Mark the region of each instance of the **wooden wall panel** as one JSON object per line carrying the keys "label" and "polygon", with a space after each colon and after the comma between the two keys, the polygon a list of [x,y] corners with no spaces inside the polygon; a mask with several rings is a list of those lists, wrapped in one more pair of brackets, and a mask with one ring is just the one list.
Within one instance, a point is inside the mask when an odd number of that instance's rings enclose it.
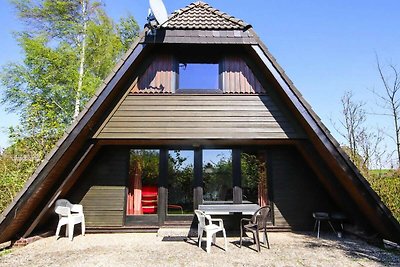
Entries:
{"label": "wooden wall panel", "polygon": [[221,63],[222,79],[222,89],[224,93],[231,94],[262,94],[267,93],[252,71],[241,57],[235,56],[230,56],[224,58]]}
{"label": "wooden wall panel", "polygon": [[110,226],[124,226],[125,196],[125,188],[128,174],[129,154],[129,149],[118,147],[103,147],[95,158],[92,163],[84,173],[79,181],[71,192],[75,192],[69,197],[73,202],[83,204],[86,223],[88,227]]}
{"label": "wooden wall panel", "polygon": [[[131,93],[136,94],[146,94],[173,93],[176,91],[177,81],[177,60],[171,55],[157,55],[139,78],[137,83],[133,84],[133,88],[131,89]],[[223,58],[220,62],[220,89],[226,94],[265,94],[266,91],[256,77],[245,61],[241,57],[235,56],[229,56]]]}
{"label": "wooden wall panel", "polygon": [[268,95],[224,95],[220,94],[210,95],[177,95],[129,95],[125,99],[99,131],[95,134],[95,138],[114,139],[241,139],[279,139],[300,138],[304,137],[303,133],[294,130],[292,126],[292,119],[287,117]]}
{"label": "wooden wall panel", "polygon": [[312,213],[316,211],[328,211],[326,212],[338,211],[332,200],[329,196],[327,191],[323,188],[315,174],[306,163],[295,147],[285,146],[277,146],[268,148],[268,156],[267,163],[268,173],[271,184],[272,201],[274,205],[274,210],[275,226],[280,227],[289,227],[293,230],[301,230],[312,231],[314,224]]}
{"label": "wooden wall panel", "polygon": [[158,55],[140,77],[138,81],[134,86],[131,91],[131,93],[135,93],[137,94],[142,93],[146,94],[151,93],[171,93],[175,92],[176,68],[176,62],[172,56],[173,55]]}

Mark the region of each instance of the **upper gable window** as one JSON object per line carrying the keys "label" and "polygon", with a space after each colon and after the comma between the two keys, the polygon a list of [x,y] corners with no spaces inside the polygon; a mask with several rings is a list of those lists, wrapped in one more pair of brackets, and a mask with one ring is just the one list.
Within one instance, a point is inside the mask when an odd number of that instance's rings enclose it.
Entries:
{"label": "upper gable window", "polygon": [[178,93],[193,93],[198,92],[200,93],[215,92],[219,91],[219,64],[199,63],[179,63],[179,72]]}

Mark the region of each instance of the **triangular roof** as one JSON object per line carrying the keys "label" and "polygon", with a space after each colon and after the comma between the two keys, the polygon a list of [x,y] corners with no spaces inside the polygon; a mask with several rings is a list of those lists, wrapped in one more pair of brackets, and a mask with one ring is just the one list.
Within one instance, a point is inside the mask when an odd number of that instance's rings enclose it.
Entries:
{"label": "triangular roof", "polygon": [[[224,44],[245,45],[252,55],[258,58],[259,64],[264,69],[264,73],[274,79],[279,88],[278,94],[286,105],[291,107],[297,117],[304,127],[313,146],[312,148],[307,144],[301,145],[305,153],[313,154],[315,161],[325,161],[327,166],[336,166],[334,180],[325,179],[324,184],[332,190],[336,190],[340,184],[346,192],[347,198],[361,207],[364,218],[384,237],[400,243],[400,225],[347,156],[290,80],[262,42],[249,25],[217,10],[202,2],[196,2],[174,13],[160,31],[173,32],[178,32],[183,29],[192,35],[196,33],[200,36],[193,42],[186,38],[159,39],[158,43],[201,43]],[[143,58],[151,52],[153,39],[146,39],[150,30],[145,29],[136,42],[108,77],[81,113],[78,119],[67,131],[63,138],[58,142],[53,150],[49,153],[18,195],[0,217],[0,243],[20,236],[24,237],[30,234],[53,204],[57,198],[62,197],[68,189],[68,183],[74,180],[93,157],[99,146],[91,138],[104,119],[104,114],[109,109],[109,105],[119,101],[125,93],[121,91],[121,81],[130,80],[132,70],[138,69]],[[222,33],[201,36],[204,31],[221,31]],[[202,16],[206,13],[211,19],[203,20]],[[323,176],[327,170],[318,170]],[[187,20],[194,21],[189,24]],[[32,214],[37,217],[32,219]]]}

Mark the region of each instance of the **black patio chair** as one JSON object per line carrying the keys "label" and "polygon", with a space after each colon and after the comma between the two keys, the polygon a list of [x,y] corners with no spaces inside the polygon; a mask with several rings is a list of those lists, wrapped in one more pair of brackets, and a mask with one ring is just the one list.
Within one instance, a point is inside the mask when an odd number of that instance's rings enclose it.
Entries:
{"label": "black patio chair", "polygon": [[267,234],[267,220],[269,216],[270,211],[270,207],[268,206],[264,206],[257,210],[254,214],[251,219],[246,218],[242,218],[241,220],[240,231],[240,248],[242,245],[242,241],[243,235],[247,232],[252,232],[253,236],[254,243],[255,243],[257,247],[257,251],[260,252],[260,247],[259,234],[260,232],[264,232],[264,245],[268,245],[268,249],[270,248],[268,239]]}

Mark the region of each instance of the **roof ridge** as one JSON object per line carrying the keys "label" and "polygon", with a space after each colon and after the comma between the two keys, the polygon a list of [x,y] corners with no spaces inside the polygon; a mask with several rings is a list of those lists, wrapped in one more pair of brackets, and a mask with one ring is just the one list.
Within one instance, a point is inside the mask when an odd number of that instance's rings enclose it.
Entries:
{"label": "roof ridge", "polygon": [[219,9],[215,8],[207,3],[202,1],[195,1],[197,2],[193,2],[186,6],[177,10],[173,11],[166,22],[165,21],[164,26],[168,27],[168,21],[170,21],[183,14],[197,7],[203,8],[205,10],[219,17],[239,26],[244,28],[249,26],[249,24],[240,19],[238,19],[235,17],[219,10]]}

